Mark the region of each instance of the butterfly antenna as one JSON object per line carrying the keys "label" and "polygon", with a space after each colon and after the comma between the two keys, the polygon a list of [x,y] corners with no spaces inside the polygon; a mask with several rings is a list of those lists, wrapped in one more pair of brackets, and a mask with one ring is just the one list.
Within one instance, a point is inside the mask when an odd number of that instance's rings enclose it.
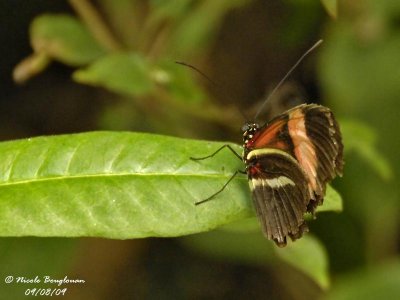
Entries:
{"label": "butterfly antenna", "polygon": [[[223,93],[226,94],[222,88],[208,76],[203,72],[194,66],[186,63],[185,62],[175,61],[175,63],[186,67],[190,68],[198,73],[206,79],[216,88]],[[243,111],[239,110],[239,111],[243,118],[247,121],[249,120],[247,116],[245,115]],[[234,98],[232,97],[228,94],[227,96],[232,99]]]}
{"label": "butterfly antenna", "polygon": [[218,87],[218,85],[203,72],[194,66],[186,63],[185,62],[175,61],[176,64],[182,65],[184,66],[192,69],[201,75],[206,79],[212,84],[216,87]]}
{"label": "butterfly antenna", "polygon": [[258,110],[254,118],[255,121],[259,115],[264,108],[266,104],[285,81],[302,61],[306,56],[319,46],[323,41],[324,40],[320,39],[300,57],[297,61],[290,69],[286,74],[275,87],[264,102],[263,103]]}

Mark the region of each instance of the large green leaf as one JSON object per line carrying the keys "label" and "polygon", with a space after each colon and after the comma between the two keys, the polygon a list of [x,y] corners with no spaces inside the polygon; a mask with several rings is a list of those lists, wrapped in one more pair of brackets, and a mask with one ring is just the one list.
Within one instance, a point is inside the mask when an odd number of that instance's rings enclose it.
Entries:
{"label": "large green leaf", "polygon": [[[194,202],[203,199],[220,188],[237,168],[241,168],[241,162],[228,151],[220,153],[216,158],[196,163],[188,158],[193,155],[206,155],[219,147],[221,143],[187,140],[146,134],[99,132],[80,134],[37,138],[0,143],[0,235],[5,236],[99,236],[113,238],[130,238],[152,236],[175,236],[208,230],[223,224],[252,215],[252,209],[248,197],[246,177],[238,176],[222,195],[206,205],[195,206]],[[239,150],[238,146],[232,146]]]}
{"label": "large green leaf", "polygon": [[[133,238],[153,236],[177,236],[209,230],[228,223],[254,215],[245,175],[237,176],[227,188],[211,202],[195,207],[194,202],[201,200],[216,192],[230,177],[235,170],[243,168],[243,164],[228,151],[222,151],[213,158],[201,161],[190,161],[189,156],[203,156],[209,154],[222,145],[222,143],[181,139],[163,136],[123,132],[94,132],[88,133],[28,139],[0,143],[0,236],[98,236],[112,238]],[[235,150],[240,151],[240,146],[232,144]],[[329,202],[331,197],[327,197],[325,202]]]}

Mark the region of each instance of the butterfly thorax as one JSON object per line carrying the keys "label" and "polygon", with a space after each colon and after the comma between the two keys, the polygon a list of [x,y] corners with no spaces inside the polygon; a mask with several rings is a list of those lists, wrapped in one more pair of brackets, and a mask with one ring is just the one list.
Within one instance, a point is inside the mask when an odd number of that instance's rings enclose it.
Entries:
{"label": "butterfly thorax", "polygon": [[250,152],[253,147],[254,142],[259,132],[260,128],[260,126],[256,123],[252,122],[248,122],[243,125],[241,129],[243,133],[243,160],[246,165],[247,163],[247,154]]}

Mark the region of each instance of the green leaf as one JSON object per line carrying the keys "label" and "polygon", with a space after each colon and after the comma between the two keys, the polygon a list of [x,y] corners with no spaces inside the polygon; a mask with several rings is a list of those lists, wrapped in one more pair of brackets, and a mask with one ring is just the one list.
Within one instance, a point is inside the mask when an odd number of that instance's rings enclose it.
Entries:
{"label": "green leaf", "polygon": [[387,159],[376,149],[377,139],[377,135],[373,128],[362,122],[351,120],[342,120],[340,121],[344,144],[345,144],[345,151],[350,152],[355,152],[363,158],[377,173],[379,175],[384,179],[389,179],[393,177],[393,172]]}
{"label": "green leaf", "polygon": [[291,242],[284,248],[274,248],[276,253],[281,259],[305,273],[317,283],[318,283],[321,288],[326,289],[329,287],[330,283],[329,279],[328,260],[326,251],[320,241],[315,238],[310,234],[306,234],[305,236],[295,242]]}
{"label": "green leaf", "polygon": [[158,64],[154,67],[152,72],[152,76],[154,80],[158,85],[163,87],[174,99],[187,103],[190,102],[194,103],[197,102],[201,102],[207,98],[203,91],[199,87],[199,85],[195,83],[190,73],[191,71],[184,67],[170,61],[163,61]]}
{"label": "green leaf", "polygon": [[78,82],[97,86],[101,86],[115,92],[129,95],[138,96],[143,95],[151,91],[154,87],[152,82],[150,66],[144,57],[138,54],[132,53],[121,53],[105,56],[104,58],[100,59],[85,69],[78,70],[73,74],[73,78]]}
{"label": "green leaf", "polygon": [[[318,284],[322,289],[328,289],[330,282],[328,268],[328,258],[325,250],[321,243],[314,237],[309,234],[294,242],[290,242],[285,248],[279,248],[270,241],[266,240],[260,231],[230,231],[218,229],[210,232],[189,236],[179,239],[185,246],[195,252],[220,260],[232,261],[236,263],[250,264],[255,265],[272,264],[276,262],[277,257],[286,263],[299,270],[308,276]],[[247,219],[251,222],[255,219]]]}
{"label": "green leaf", "polygon": [[46,14],[35,18],[31,25],[30,32],[32,46],[36,52],[43,53],[52,58],[72,66],[79,66],[87,64],[91,62],[105,54],[105,50],[98,44],[83,24],[77,19],[71,16],[62,14],[56,15],[50,14]]}
{"label": "green leaf", "polygon": [[[254,213],[246,176],[240,175],[235,178],[222,193],[206,204],[195,207],[194,203],[214,193],[222,187],[236,170],[243,168],[242,162],[228,151],[222,151],[213,158],[200,161],[193,161],[188,158],[194,156],[201,157],[212,153],[224,143],[181,139],[163,136],[123,132],[93,132],[78,134],[36,138],[0,143],[0,236],[96,236],[121,239],[154,236],[177,236],[206,231],[239,220],[254,216]],[[232,144],[233,148],[239,152],[240,146]]]}
{"label": "green leaf", "polygon": [[340,194],[333,188],[329,185],[327,185],[326,193],[324,199],[323,205],[317,207],[316,213],[317,212],[323,212],[330,211],[341,212],[343,209],[342,199]]}
{"label": "green leaf", "polygon": [[[235,170],[242,167],[242,163],[228,151],[222,151],[216,158],[198,162],[192,161],[188,157],[207,155],[222,145],[222,143],[188,140],[147,134],[129,133],[94,132],[81,134],[37,138],[0,143],[0,236],[96,236],[121,239],[154,236],[176,236],[209,230],[224,224],[253,215],[253,212],[245,176],[238,176],[219,197],[205,205],[195,206],[194,203],[213,193],[223,185]],[[240,146],[232,145],[235,149],[240,150]]]}
{"label": "green leaf", "polygon": [[261,232],[261,228],[259,223],[257,217],[251,217],[253,218],[248,218],[244,219],[225,225],[220,228],[220,230],[232,232],[252,232],[258,231],[256,232]]}
{"label": "green leaf", "polygon": [[237,263],[241,263],[254,265],[254,264],[258,265],[268,263],[272,261],[274,257],[274,253],[273,248],[275,247],[273,243],[264,238],[260,231],[248,232],[236,232],[221,230],[215,230],[210,232],[193,235],[181,238],[180,241],[188,248],[197,253],[208,256],[215,259],[230,261]]}
{"label": "green leaf", "polygon": [[337,5],[337,0],[321,0],[321,2],[327,12],[332,18],[336,19],[337,17],[338,10]]}
{"label": "green leaf", "polygon": [[336,300],[346,300],[361,299],[365,300],[388,299],[397,299],[400,294],[400,263],[398,259],[390,261],[378,266],[374,266],[366,270],[360,270],[346,276],[342,276],[333,287],[330,293],[323,299]]}

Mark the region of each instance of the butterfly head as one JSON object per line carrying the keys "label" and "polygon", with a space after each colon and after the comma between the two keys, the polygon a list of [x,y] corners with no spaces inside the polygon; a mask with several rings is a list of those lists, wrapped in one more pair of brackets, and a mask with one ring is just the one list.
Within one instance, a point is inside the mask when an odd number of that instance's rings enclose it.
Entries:
{"label": "butterfly head", "polygon": [[241,129],[243,134],[243,137],[244,147],[247,147],[251,141],[254,137],[257,132],[258,132],[260,128],[258,124],[253,122],[248,122],[243,125]]}

